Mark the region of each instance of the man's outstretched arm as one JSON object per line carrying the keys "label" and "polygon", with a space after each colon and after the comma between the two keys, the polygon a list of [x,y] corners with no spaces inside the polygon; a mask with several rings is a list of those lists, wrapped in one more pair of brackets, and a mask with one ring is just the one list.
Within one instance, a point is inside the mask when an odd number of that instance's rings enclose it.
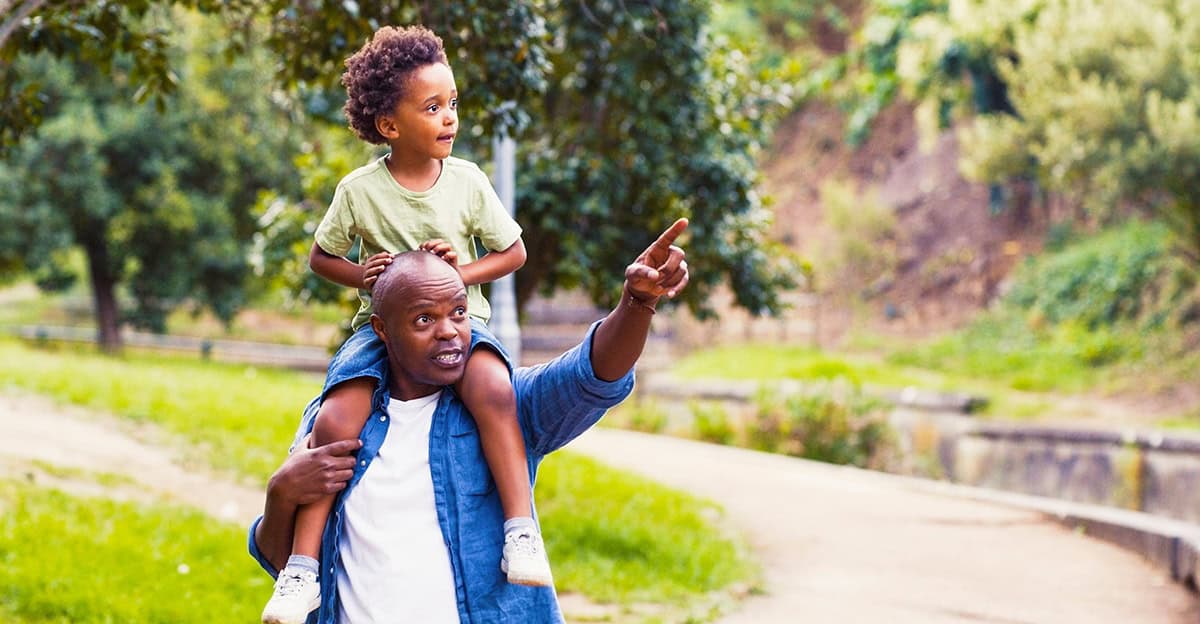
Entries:
{"label": "man's outstretched arm", "polygon": [[621,301],[594,332],[590,361],[596,377],[605,381],[614,381],[624,376],[634,365],[642,353],[656,305],[663,295],[672,299],[688,284],[688,270],[683,250],[673,244],[686,229],[689,222],[685,219],[679,219],[627,267]]}

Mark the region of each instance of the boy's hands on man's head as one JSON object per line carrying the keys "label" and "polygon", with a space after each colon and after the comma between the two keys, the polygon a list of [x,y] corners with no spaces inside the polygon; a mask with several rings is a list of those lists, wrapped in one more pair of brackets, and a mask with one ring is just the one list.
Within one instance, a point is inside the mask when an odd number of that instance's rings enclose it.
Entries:
{"label": "boy's hands on man's head", "polygon": [[641,304],[652,308],[663,295],[673,299],[687,284],[689,277],[684,251],[679,247],[674,245],[675,240],[686,231],[688,224],[687,219],[678,219],[631,264],[625,270],[625,288],[631,296]]}
{"label": "boy's hands on man's head", "polygon": [[449,243],[441,239],[435,239],[422,243],[419,248],[433,253],[441,258],[457,270],[458,266],[457,255]]}
{"label": "boy's hands on man's head", "polygon": [[363,267],[363,277],[362,281],[365,289],[370,291],[380,275],[392,261],[392,253],[386,252],[380,252],[369,257]]}

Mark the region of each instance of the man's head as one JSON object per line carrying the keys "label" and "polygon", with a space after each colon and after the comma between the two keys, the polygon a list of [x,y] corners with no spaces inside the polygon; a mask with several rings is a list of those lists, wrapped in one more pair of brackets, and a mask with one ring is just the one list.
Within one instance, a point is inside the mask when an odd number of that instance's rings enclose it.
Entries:
{"label": "man's head", "polygon": [[470,344],[470,323],[467,314],[467,291],[457,271],[432,253],[418,250],[396,255],[374,284],[372,291],[374,313],[371,318],[372,328],[387,347],[391,372],[391,392],[398,400],[409,400],[429,395],[444,386],[457,382],[464,372]]}
{"label": "man's head", "polygon": [[[395,27],[388,26],[377,30],[372,39],[347,60],[342,82],[348,91],[344,110],[350,126],[359,137],[372,144],[390,144],[395,149],[431,151],[431,157],[446,158],[457,129],[457,93],[441,39],[423,26]],[[414,145],[393,145],[398,141],[408,141]]]}

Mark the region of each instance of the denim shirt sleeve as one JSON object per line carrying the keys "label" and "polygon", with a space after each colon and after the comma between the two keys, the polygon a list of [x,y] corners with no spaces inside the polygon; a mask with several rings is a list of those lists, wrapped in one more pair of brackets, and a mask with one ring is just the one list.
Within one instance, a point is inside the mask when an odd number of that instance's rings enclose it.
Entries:
{"label": "denim shirt sleeve", "polygon": [[591,361],[592,343],[596,329],[601,321],[596,321],[580,344],[550,362],[530,368],[521,368],[514,372],[513,383],[518,402],[518,415],[527,440],[528,451],[534,455],[542,456],[562,447],[594,425],[608,409],[620,403],[631,393],[634,385],[634,373],[632,369],[617,381],[607,382],[596,377]]}
{"label": "denim shirt sleeve", "polygon": [[[315,397],[305,408],[298,427],[288,451],[289,456],[294,451],[311,429],[319,408],[321,397]],[[251,557],[255,559],[264,570],[273,577],[277,577],[279,571],[275,569],[260,551],[255,540],[255,532],[263,518],[261,514],[252,522],[249,528],[248,539],[248,550]]]}

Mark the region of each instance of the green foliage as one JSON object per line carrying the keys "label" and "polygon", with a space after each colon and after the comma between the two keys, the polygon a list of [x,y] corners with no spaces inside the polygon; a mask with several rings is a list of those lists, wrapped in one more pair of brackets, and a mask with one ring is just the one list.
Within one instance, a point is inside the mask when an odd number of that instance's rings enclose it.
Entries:
{"label": "green foliage", "polygon": [[1089,0],[1083,1],[989,0],[952,4],[949,13],[925,22],[925,37],[911,46],[911,76],[921,76],[956,46],[991,60],[1012,110],[986,111],[963,131],[963,169],[971,178],[1000,183],[1020,176],[1037,180],[1044,188],[1076,198],[1095,215],[1105,220],[1128,206],[1149,208],[1171,223],[1177,246],[1195,263],[1200,263],[1200,72],[1200,16],[1188,0]]}
{"label": "green foliage", "polygon": [[29,81],[36,82],[48,102],[41,130],[10,151],[8,161],[0,163],[0,217],[6,222],[5,252],[33,271],[42,286],[62,288],[75,276],[60,260],[65,249],[84,249],[104,344],[115,347],[117,318],[114,288],[124,283],[134,301],[126,319],[138,326],[162,332],[167,312],[185,302],[208,307],[227,322],[245,301],[246,249],[256,226],[251,211],[262,188],[291,188],[295,175],[288,161],[279,157],[296,148],[287,106],[262,98],[258,67],[265,59],[252,54],[227,67],[213,62],[218,36],[212,25],[190,16],[179,16],[193,27],[187,40],[171,52],[180,74],[176,95],[164,99],[162,111],[132,103],[138,86],[128,71],[109,75],[90,65],[55,61],[50,56],[20,57],[16,66]]}
{"label": "green foliage", "polygon": [[[537,487],[538,507],[559,591],[580,591],[600,601],[632,602],[650,600],[688,605],[702,603],[701,595],[722,588],[749,575],[749,565],[733,542],[716,534],[708,519],[715,510],[698,499],[671,491],[642,478],[605,468],[601,463],[563,451],[547,459],[539,470]],[[559,553],[571,553],[569,559]]]}
{"label": "green foliage", "polygon": [[726,409],[718,403],[703,403],[692,401],[689,406],[693,419],[693,428],[696,437],[701,440],[726,445],[735,443],[737,432]]}
{"label": "green foliage", "polygon": [[1039,259],[1029,261],[1013,276],[1013,286],[1006,298],[1008,302],[1026,311],[1034,317],[1043,317],[1051,323],[1074,322],[1091,329],[1137,318],[1167,302],[1158,301],[1155,291],[1160,290],[1171,273],[1171,260],[1165,250],[1169,234],[1165,226],[1134,221]]}
{"label": "green foliage", "polygon": [[144,507],[97,498],[79,498],[17,482],[0,480],[0,603],[0,620],[19,623],[148,624],[156,623],[195,624],[231,621],[251,621],[259,615],[262,598],[270,593],[270,580],[245,553],[245,528],[217,522],[198,513],[167,506]]}
{"label": "green foliage", "polygon": [[754,418],[747,424],[746,437],[751,447],[764,451],[780,453],[831,463],[856,465],[862,467],[877,466],[889,448],[893,435],[881,404],[865,396],[859,387],[842,380],[836,381],[803,393],[791,395],[783,399],[773,393],[761,392],[756,399],[757,408]]}
{"label": "green foliage", "polygon": [[583,286],[602,305],[615,302],[626,264],[678,216],[692,219],[687,246],[689,263],[706,269],[692,272],[690,286],[681,296],[694,312],[709,313],[708,298],[714,286],[727,280],[739,304],[757,314],[778,309],[777,290],[791,286],[795,272],[782,248],[764,243],[770,216],[753,187],[758,175],[754,157],[778,103],[789,97],[749,70],[745,53],[705,36],[706,6],[689,0],[667,2],[568,3],[558,6],[554,23],[555,43],[547,54],[557,72],[543,99],[529,105],[535,120],[518,156],[518,217],[524,229],[530,259],[518,276],[518,298],[524,300],[536,289]]}
{"label": "green foliage", "polygon": [[653,400],[644,400],[639,398],[622,411],[625,415],[627,427],[634,430],[650,433],[660,433],[667,427],[667,416],[661,406]]}
{"label": "green foliage", "polygon": [[880,201],[873,192],[858,194],[851,183],[831,180],[821,186],[821,200],[832,235],[822,248],[823,272],[836,280],[864,283],[880,278],[890,277],[894,272],[897,261],[896,218],[890,207]]}

